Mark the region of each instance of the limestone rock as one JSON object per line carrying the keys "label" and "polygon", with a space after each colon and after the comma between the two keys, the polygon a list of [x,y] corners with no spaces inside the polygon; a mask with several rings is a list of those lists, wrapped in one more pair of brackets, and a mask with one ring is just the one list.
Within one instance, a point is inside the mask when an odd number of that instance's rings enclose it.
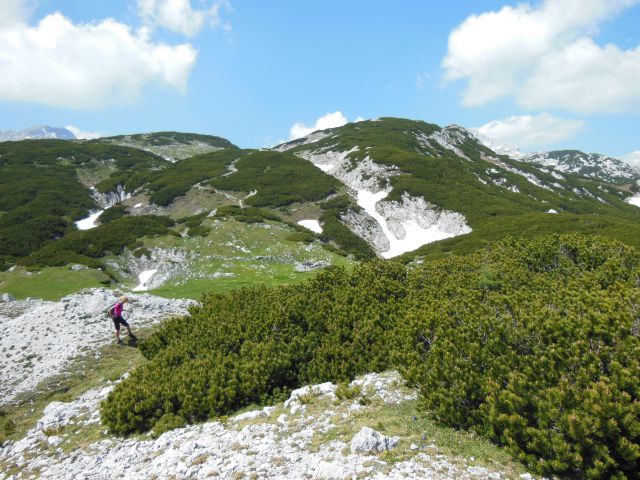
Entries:
{"label": "limestone rock", "polygon": [[389,450],[395,446],[396,446],[399,441],[399,437],[387,437],[373,429],[369,427],[363,427],[358,434],[355,435],[351,442],[350,447],[351,453],[364,452],[381,452]]}
{"label": "limestone rock", "polygon": [[15,297],[8,293],[4,293],[1,298],[3,302],[11,302],[15,301]]}

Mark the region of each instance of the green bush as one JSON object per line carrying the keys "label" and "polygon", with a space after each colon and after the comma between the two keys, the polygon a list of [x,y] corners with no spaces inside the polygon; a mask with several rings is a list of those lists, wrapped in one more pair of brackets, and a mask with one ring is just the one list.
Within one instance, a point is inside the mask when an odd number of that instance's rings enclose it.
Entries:
{"label": "green bush", "polygon": [[48,244],[28,257],[21,259],[19,263],[28,266],[58,266],[70,263],[80,263],[95,268],[100,265],[99,259],[108,253],[119,254],[127,247],[133,250],[143,245],[137,242],[137,238],[147,235],[155,235],[166,234],[169,227],[173,226],[174,222],[170,218],[151,215],[123,217],[89,230],[71,232],[56,242]]}
{"label": "green bush", "polygon": [[105,224],[109,222],[125,216],[129,214],[128,208],[124,205],[117,205],[111,207],[107,209],[99,216],[97,220],[99,224]]}
{"label": "green bush", "polygon": [[191,237],[199,236],[204,237],[208,236],[210,232],[210,227],[209,227],[202,225],[197,225],[199,226],[190,227],[187,232],[187,234]]}
{"label": "green bush", "polygon": [[[640,253],[620,243],[598,238],[573,235],[542,237],[533,241],[509,240],[467,256],[407,266],[397,262],[375,261],[358,266],[351,275],[339,268],[329,268],[303,284],[270,289],[263,287],[203,296],[201,305],[192,308],[190,317],[169,321],[139,347],[149,361],[116,387],[101,408],[103,422],[115,433],[124,434],[152,429],[165,415],[181,417],[190,422],[230,413],[249,404],[275,401],[301,385],[326,381],[347,382],[360,373],[398,368],[410,384],[418,388],[420,406],[439,422],[457,428],[472,429],[508,449],[513,455],[537,473],[578,478],[637,478],[640,467]],[[340,395],[355,395],[340,386]]]}
{"label": "green bush", "polygon": [[315,235],[309,232],[293,232],[284,239],[288,241],[298,242],[302,242],[308,244],[312,243],[316,239]]}
{"label": "green bush", "polygon": [[215,218],[232,218],[238,221],[248,223],[261,223],[268,220],[275,221],[281,221],[280,216],[266,209],[251,207],[246,207],[244,208],[234,205],[224,206],[219,208],[216,213]]}
{"label": "green bush", "polygon": [[258,207],[282,207],[295,202],[318,201],[336,192],[340,184],[337,180],[318,169],[309,162],[290,154],[273,151],[245,151],[245,155],[239,158],[236,164],[237,171],[231,175],[212,178],[210,182],[212,186],[219,189],[246,192],[256,191],[254,195],[246,199],[246,203]]}

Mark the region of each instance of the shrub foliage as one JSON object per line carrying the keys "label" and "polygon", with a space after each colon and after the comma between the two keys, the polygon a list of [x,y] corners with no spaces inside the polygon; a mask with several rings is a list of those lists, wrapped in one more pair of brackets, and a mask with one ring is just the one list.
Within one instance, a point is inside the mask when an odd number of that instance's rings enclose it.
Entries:
{"label": "shrub foliage", "polygon": [[363,372],[397,368],[419,389],[421,406],[443,424],[474,430],[509,449],[520,460],[537,472],[588,478],[637,478],[640,465],[640,253],[618,242],[576,235],[544,237],[531,241],[509,240],[465,257],[456,257],[413,266],[377,261],[361,265],[351,274],[333,267],[301,285],[275,288],[250,288],[223,295],[204,295],[201,306],[193,307],[188,318],[172,320],[140,346],[149,362],[116,387],[101,408],[103,421],[114,432],[123,434],[187,422],[223,415],[249,404],[279,399],[302,384],[324,381],[344,382]]}

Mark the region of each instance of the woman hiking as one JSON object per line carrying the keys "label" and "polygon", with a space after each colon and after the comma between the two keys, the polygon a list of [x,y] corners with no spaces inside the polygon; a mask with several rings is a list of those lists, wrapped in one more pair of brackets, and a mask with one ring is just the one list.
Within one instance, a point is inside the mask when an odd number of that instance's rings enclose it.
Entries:
{"label": "woman hiking", "polygon": [[122,296],[116,304],[109,309],[109,313],[114,322],[115,328],[115,336],[118,345],[123,343],[120,337],[120,325],[124,325],[126,327],[128,334],[132,339],[136,340],[137,338],[131,331],[130,327],[128,323],[122,316],[125,302],[126,304],[129,300],[126,296]]}

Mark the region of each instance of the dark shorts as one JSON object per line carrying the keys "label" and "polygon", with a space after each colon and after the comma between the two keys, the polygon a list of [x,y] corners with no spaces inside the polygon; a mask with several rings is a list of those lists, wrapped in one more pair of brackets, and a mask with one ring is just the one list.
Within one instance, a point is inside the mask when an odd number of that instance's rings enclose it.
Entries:
{"label": "dark shorts", "polygon": [[125,325],[123,326],[128,327],[129,325],[127,321],[122,318],[122,316],[117,316],[119,317],[114,317],[113,320],[115,327],[116,330],[120,330],[120,325]]}

